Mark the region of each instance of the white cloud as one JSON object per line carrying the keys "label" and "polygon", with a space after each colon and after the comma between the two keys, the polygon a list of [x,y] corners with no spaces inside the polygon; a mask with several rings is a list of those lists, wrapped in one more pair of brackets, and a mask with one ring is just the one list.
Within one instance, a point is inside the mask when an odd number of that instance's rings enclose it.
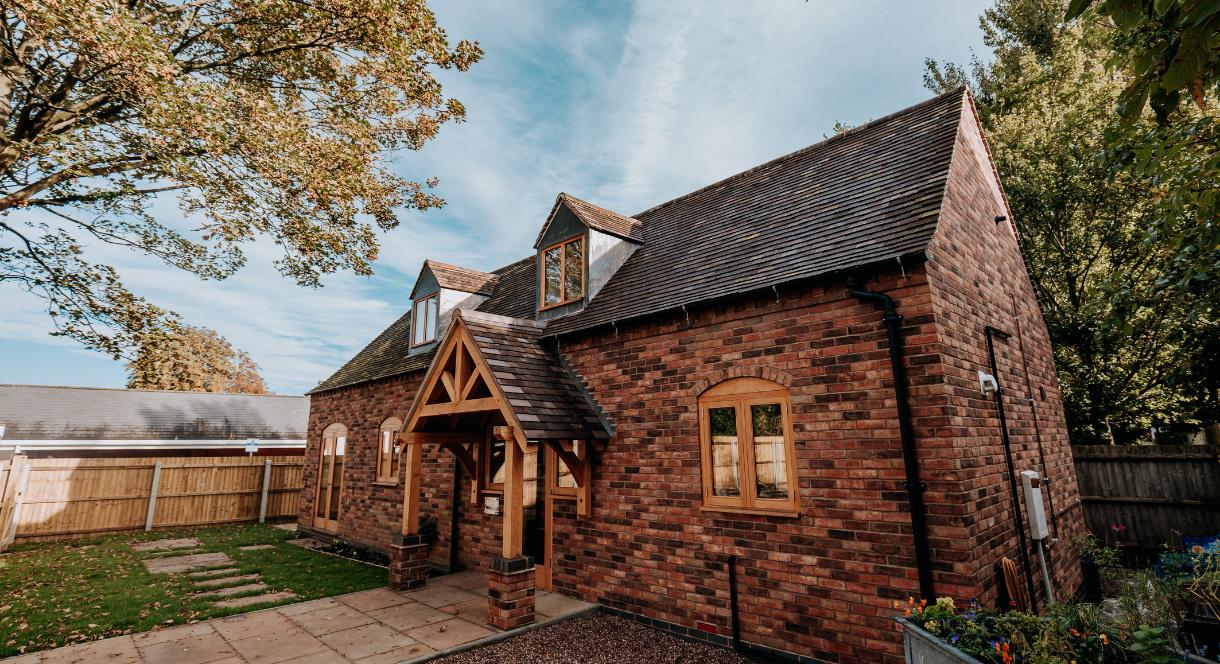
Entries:
{"label": "white cloud", "polygon": [[[443,128],[440,136],[420,152],[395,155],[396,170],[411,178],[440,177],[445,209],[404,215],[402,225],[384,238],[375,278],[334,275],[318,290],[301,289],[274,271],[275,246],[266,240],[248,247],[248,267],[224,282],[204,282],[149,259],[104,246],[98,253],[118,267],[132,289],[192,321],[215,329],[256,358],[274,390],[299,393],[327,376],[403,312],[421,261],[427,257],[489,270],[529,254],[538,228],[560,190],[630,214],[818,140],[837,119],[857,124],[927,97],[920,80],[923,56],[963,61],[979,43],[976,17],[988,0],[916,3],[795,1],[705,3],[641,0],[633,5],[452,0],[434,6],[450,37],[479,39],[488,53],[469,73],[444,73],[445,90],[466,103],[468,122]],[[0,288],[0,340],[45,341],[51,382],[71,382],[72,346],[44,337],[50,326],[41,303],[11,288]],[[177,214],[171,205],[158,213],[171,220]]]}

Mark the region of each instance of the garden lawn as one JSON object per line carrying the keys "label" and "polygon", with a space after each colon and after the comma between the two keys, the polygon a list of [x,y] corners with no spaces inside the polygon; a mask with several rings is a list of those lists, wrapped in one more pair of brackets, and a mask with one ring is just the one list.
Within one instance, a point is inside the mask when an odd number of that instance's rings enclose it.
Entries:
{"label": "garden lawn", "polygon": [[[386,569],[288,544],[297,534],[267,525],[240,525],[109,536],[90,540],[42,542],[18,545],[0,556],[0,658],[55,647],[148,630],[164,625],[179,624],[383,586],[387,580]],[[242,574],[259,573],[268,591],[292,591],[296,598],[238,608],[222,609],[211,607],[206,599],[191,597],[190,579],[184,575],[150,574],[142,560],[167,554],[135,552],[130,545],[135,542],[192,536],[200,541],[198,550],[228,553]],[[274,545],[266,549],[243,551],[238,547],[261,544]]]}

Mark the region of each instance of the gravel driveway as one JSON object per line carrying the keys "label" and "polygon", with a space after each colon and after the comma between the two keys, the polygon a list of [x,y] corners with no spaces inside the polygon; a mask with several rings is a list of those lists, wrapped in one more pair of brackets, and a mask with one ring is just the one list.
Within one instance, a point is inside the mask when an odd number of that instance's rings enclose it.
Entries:
{"label": "gravel driveway", "polygon": [[593,614],[546,627],[478,649],[434,661],[445,664],[533,664],[539,662],[554,664],[753,664],[754,660],[746,658],[729,650],[705,644],[690,642],[628,620],[600,614]]}

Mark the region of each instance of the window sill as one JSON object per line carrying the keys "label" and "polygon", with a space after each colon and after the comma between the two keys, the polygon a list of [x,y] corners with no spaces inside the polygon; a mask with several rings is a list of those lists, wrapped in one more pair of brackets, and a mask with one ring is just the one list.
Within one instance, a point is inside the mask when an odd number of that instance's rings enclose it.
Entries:
{"label": "window sill", "polygon": [[784,518],[799,518],[801,514],[800,510],[772,509],[764,509],[740,507],[720,506],[714,506],[700,505],[700,511],[707,512],[769,516]]}
{"label": "window sill", "polygon": [[577,303],[583,302],[584,297],[583,294],[579,297],[565,301],[552,304],[539,305],[539,311],[545,311]]}
{"label": "window sill", "polygon": [[377,479],[370,484],[377,486],[386,487],[395,487],[399,485],[399,483],[397,480],[393,480]]}

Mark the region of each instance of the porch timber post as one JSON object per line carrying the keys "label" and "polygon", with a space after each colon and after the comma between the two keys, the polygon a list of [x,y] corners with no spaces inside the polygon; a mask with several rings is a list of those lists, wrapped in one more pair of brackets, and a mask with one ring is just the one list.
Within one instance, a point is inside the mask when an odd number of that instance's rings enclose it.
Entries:
{"label": "porch timber post", "polygon": [[404,466],[404,483],[403,518],[400,536],[394,539],[390,547],[389,587],[400,590],[420,588],[425,584],[428,570],[428,545],[419,534],[420,479],[422,467],[422,455],[423,441],[412,437],[411,433],[400,433],[398,438],[404,445],[402,462]]}
{"label": "porch timber post", "polygon": [[422,454],[422,444],[414,441],[407,437],[399,437],[405,438],[402,462],[404,467],[404,488],[403,517],[401,534],[405,536],[418,534],[419,528],[419,513]]}
{"label": "porch timber post", "polygon": [[494,427],[493,436],[504,442],[505,456],[505,466],[502,544],[502,558],[509,559],[520,557],[523,551],[523,493],[524,471],[524,453],[516,438],[516,432],[511,426]]}

